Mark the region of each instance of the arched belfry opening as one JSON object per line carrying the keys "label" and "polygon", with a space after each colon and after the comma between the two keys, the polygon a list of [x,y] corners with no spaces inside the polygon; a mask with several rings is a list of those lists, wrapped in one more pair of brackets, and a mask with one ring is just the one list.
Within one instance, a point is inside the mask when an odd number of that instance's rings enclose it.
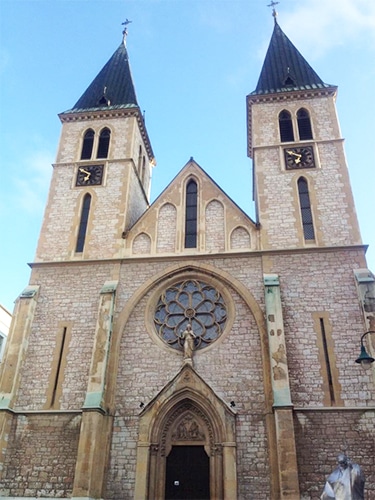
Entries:
{"label": "arched belfry opening", "polygon": [[235,414],[212,390],[197,374],[190,365],[185,365],[178,374],[143,411],[140,417],[136,478],[136,488],[135,497],[157,500],[189,499],[193,498],[202,500],[236,498],[237,493],[236,480]]}

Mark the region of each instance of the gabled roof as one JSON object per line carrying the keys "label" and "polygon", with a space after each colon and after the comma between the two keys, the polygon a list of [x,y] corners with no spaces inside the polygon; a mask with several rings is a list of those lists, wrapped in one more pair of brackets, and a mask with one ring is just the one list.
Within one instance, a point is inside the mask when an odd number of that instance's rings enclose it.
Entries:
{"label": "gabled roof", "polygon": [[331,88],[334,86],[324,83],[323,81],[312,68],[284,33],[276,21],[270,43],[256,88],[250,95],[256,95],[303,90],[307,90]]}
{"label": "gabled roof", "polygon": [[127,50],[124,43],[121,44],[93,81],[84,93],[69,112],[75,112],[91,110],[129,108],[138,106],[130,68]]}
{"label": "gabled roof", "polygon": [[191,157],[190,159],[158,196],[136,222],[129,228],[129,232],[136,228],[143,219],[148,216],[149,213],[153,211],[155,207],[165,202],[168,197],[169,192],[173,191],[173,186],[180,184],[181,180],[189,173],[206,180],[208,184],[210,184],[215,187],[216,191],[222,195],[227,201],[227,208],[231,205],[236,212],[241,213],[242,217],[248,221],[250,225],[257,227],[257,223],[252,220],[250,216],[246,214],[232,198],[227,194],[223,190],[203,168]]}

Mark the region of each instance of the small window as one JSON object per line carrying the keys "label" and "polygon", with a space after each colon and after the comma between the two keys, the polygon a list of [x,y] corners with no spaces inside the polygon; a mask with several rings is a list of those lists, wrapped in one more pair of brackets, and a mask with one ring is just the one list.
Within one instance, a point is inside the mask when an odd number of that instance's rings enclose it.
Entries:
{"label": "small window", "polygon": [[142,169],[141,180],[143,184],[145,182],[146,166],[146,161],[145,156],[143,156],[142,161]]}
{"label": "small window", "polygon": [[82,208],[81,217],[76,247],[76,252],[79,253],[83,252],[84,247],[87,228],[91,201],[91,195],[87,193],[84,197]]}
{"label": "small window", "polygon": [[308,184],[305,178],[301,177],[298,181],[298,189],[300,205],[301,212],[301,216],[305,240],[314,240],[315,236],[313,222],[312,213],[309,194],[308,189]]}
{"label": "small window", "polygon": [[195,248],[197,245],[197,185],[194,180],[190,180],[187,185],[186,190],[186,201],[185,224],[185,248]]}
{"label": "small window", "polygon": [[312,139],[313,137],[312,133],[311,122],[309,113],[306,109],[302,108],[297,112],[297,118],[299,137],[300,140],[305,140]]}
{"label": "small window", "polygon": [[280,136],[281,142],[289,142],[294,141],[294,137],[292,119],[290,112],[286,110],[283,110],[279,115],[279,124]]}
{"label": "small window", "polygon": [[139,148],[138,161],[138,174],[141,179],[142,171],[142,158],[143,150],[142,152],[142,147],[140,144]]}
{"label": "small window", "polygon": [[90,130],[87,130],[84,136],[81,155],[81,159],[91,159],[93,147],[94,139],[94,132],[92,129],[88,129]]}
{"label": "small window", "polygon": [[108,128],[104,128],[101,132],[100,134],[98,148],[97,154],[97,158],[107,158],[108,154],[110,139],[110,131]]}

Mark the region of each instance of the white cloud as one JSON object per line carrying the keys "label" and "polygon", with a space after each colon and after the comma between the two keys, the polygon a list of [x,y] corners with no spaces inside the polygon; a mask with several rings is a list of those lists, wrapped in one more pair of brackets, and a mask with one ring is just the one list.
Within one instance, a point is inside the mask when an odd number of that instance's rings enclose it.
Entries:
{"label": "white cloud", "polygon": [[294,4],[291,12],[287,14],[280,9],[280,24],[282,28],[296,45],[316,57],[330,49],[347,43],[352,40],[375,47],[375,2],[371,0],[301,0]]}

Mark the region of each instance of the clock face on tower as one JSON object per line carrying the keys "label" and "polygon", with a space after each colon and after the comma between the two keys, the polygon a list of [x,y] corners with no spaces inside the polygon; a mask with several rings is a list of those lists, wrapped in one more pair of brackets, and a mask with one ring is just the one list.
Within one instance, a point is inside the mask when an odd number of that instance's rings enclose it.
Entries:
{"label": "clock face on tower", "polygon": [[284,149],[286,169],[292,169],[311,168],[315,167],[314,155],[312,146],[305,146],[303,147],[296,147]]}
{"label": "clock face on tower", "polygon": [[78,167],[76,182],[76,186],[100,185],[102,182],[104,165],[86,165],[84,166]]}

